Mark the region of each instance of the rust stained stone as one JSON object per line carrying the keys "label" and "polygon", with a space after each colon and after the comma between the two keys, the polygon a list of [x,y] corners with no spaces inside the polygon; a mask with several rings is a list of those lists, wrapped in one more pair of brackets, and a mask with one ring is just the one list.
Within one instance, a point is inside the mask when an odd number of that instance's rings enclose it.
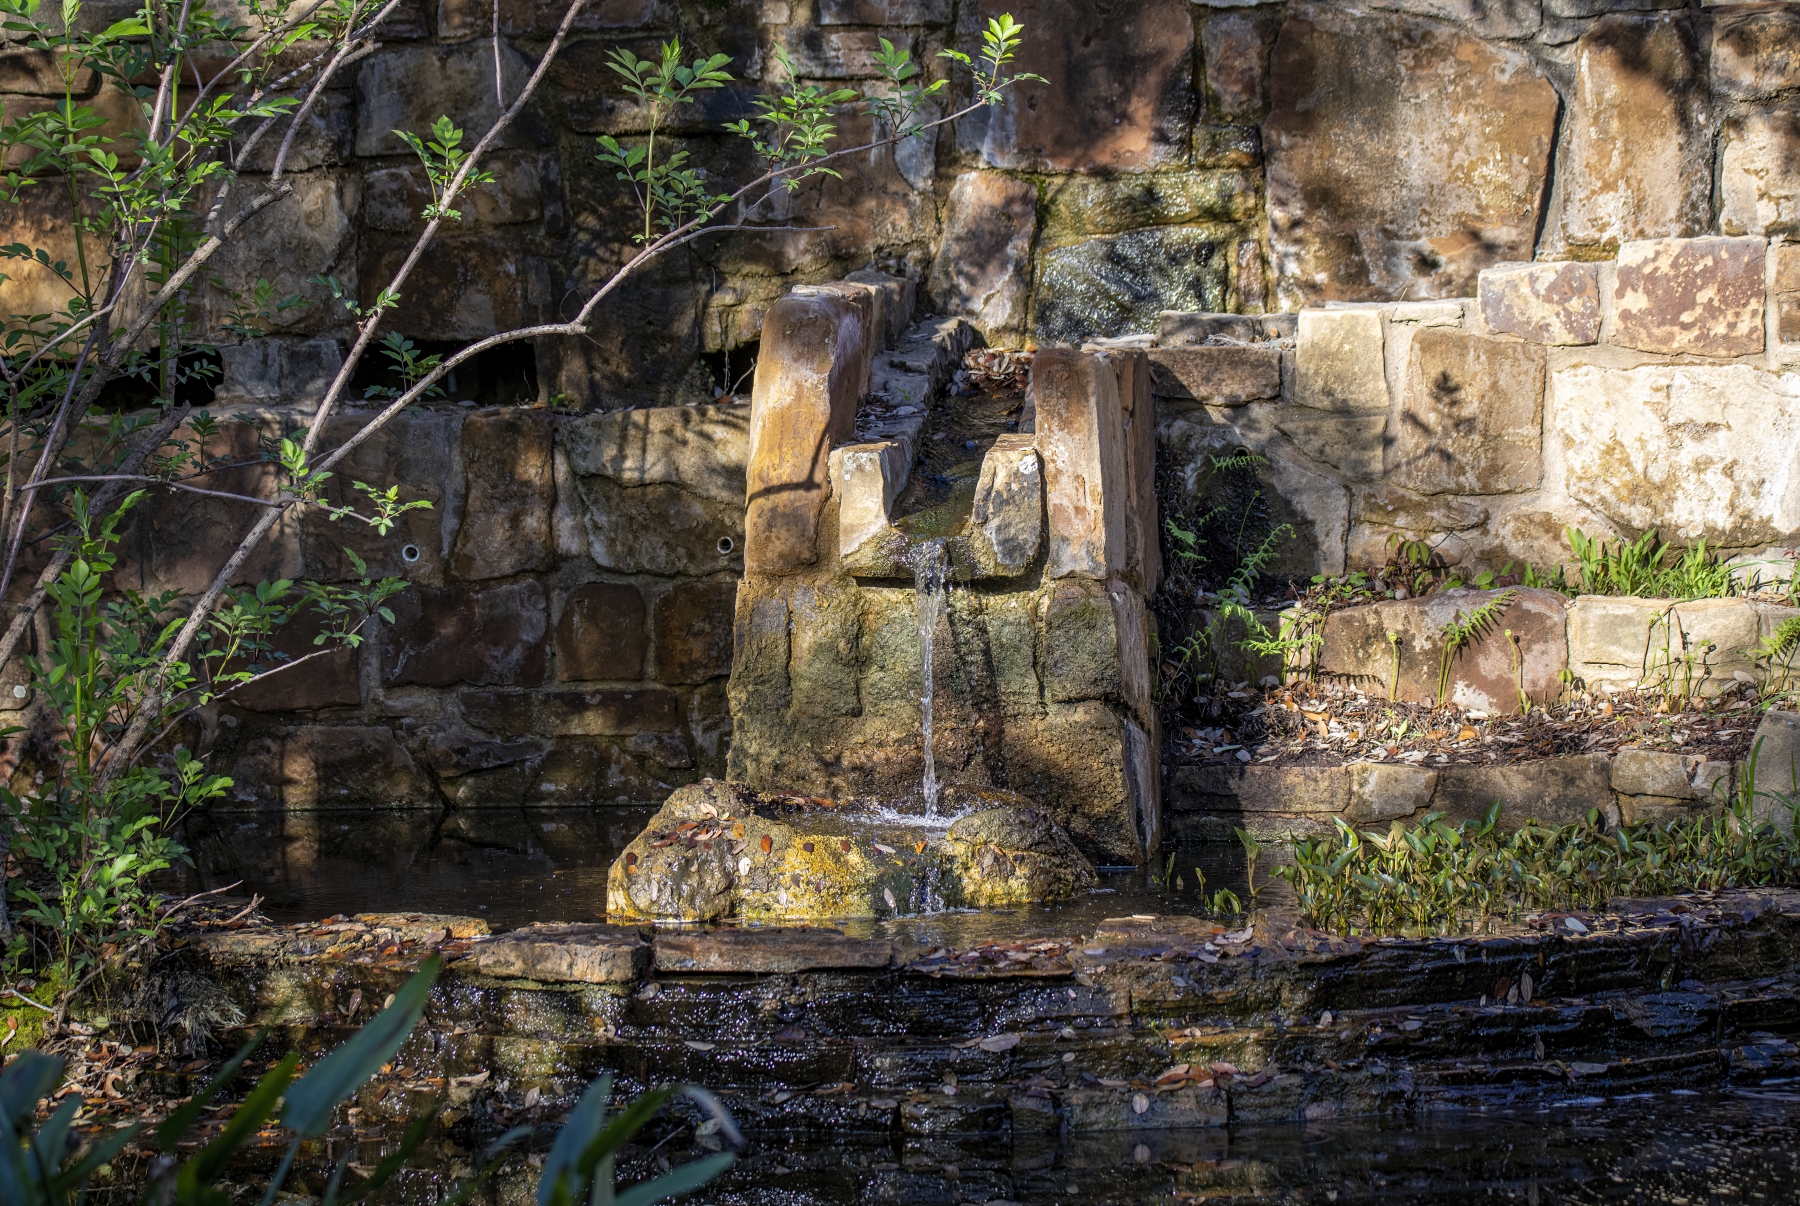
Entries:
{"label": "rust stained stone", "polygon": [[1477,292],[1483,319],[1493,333],[1515,335],[1540,343],[1556,345],[1591,345],[1600,337],[1601,313],[1597,266],[1588,262],[1503,264],[1481,271]]}
{"label": "rust stained stone", "polygon": [[1148,351],[1154,394],[1161,397],[1191,399],[1222,405],[1238,405],[1255,400],[1279,398],[1281,381],[1281,352],[1275,348],[1221,347],[1159,347]]}
{"label": "rust stained stone", "polygon": [[1617,317],[1612,342],[1649,352],[1727,357],[1757,354],[1765,347],[1764,325],[1766,241],[1756,238],[1714,238],[1652,240],[1624,244],[1619,253],[1613,299]]}
{"label": "rust stained stone", "polygon": [[383,678],[386,686],[448,686],[463,682],[480,685],[535,686],[543,682],[547,668],[547,602],[542,586],[533,580],[482,589],[413,587],[396,598],[392,605],[396,620],[383,634]]}
{"label": "rust stained stone", "polygon": [[1410,374],[1386,466],[1394,484],[1425,494],[1491,495],[1534,489],[1541,478],[1542,419],[1546,369],[1546,351],[1536,344],[1492,339],[1457,330],[1424,330],[1415,337]]}
{"label": "rust stained stone", "polygon": [[461,450],[468,495],[451,565],[452,576],[466,580],[493,579],[551,567],[552,562],[551,503],[554,496],[550,415],[546,412],[510,407],[472,412],[463,423]]}

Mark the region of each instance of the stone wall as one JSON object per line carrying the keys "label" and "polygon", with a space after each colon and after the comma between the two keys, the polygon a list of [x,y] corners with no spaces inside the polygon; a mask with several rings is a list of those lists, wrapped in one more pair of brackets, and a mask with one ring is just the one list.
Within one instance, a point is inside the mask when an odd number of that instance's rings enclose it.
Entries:
{"label": "stone wall", "polygon": [[[732,658],[731,615],[742,558],[747,407],[710,406],[568,416],[527,408],[439,408],[404,416],[365,445],[339,477],[344,481],[392,473],[433,502],[432,510],[410,512],[386,539],[314,511],[276,535],[244,573],[249,581],[270,573],[340,582],[353,575],[344,548],[357,550],[374,574],[406,577],[392,626],[375,625],[361,650],[334,652],[236,692],[204,713],[197,743],[234,782],[221,810],[399,807],[660,804],[672,787],[724,769],[729,721],[725,685]],[[238,529],[190,522],[201,511],[178,495],[153,501],[126,536],[119,586],[195,591],[213,571],[220,543]],[[302,618],[282,637],[286,653],[309,653],[314,629]],[[259,414],[269,432],[290,431],[305,418],[299,411],[272,409]]]}
{"label": "stone wall", "polygon": [[[397,323],[409,337],[456,343],[564,313],[622,260],[630,221],[621,184],[594,157],[596,135],[639,135],[644,119],[604,60],[616,46],[647,54],[673,33],[697,50],[730,54],[739,83],[680,111],[673,134],[698,162],[730,173],[748,165],[720,124],[747,112],[778,47],[810,82],[867,84],[883,34],[938,71],[941,47],[976,48],[983,21],[1007,9],[1028,28],[1018,66],[1046,78],[1017,88],[1004,105],[809,182],[772,219],[829,230],[705,241],[664,262],[600,309],[592,339],[546,342],[537,349],[539,396],[583,410],[711,399],[714,384],[699,355],[755,341],[768,306],[796,283],[830,280],[872,264],[914,279],[924,307],[970,317],[991,343],[1070,342],[1152,331],[1159,310],[1288,311],[1333,300],[1392,301],[1469,296],[1480,271],[1501,261],[1604,258],[1634,239],[1800,233],[1800,128],[1793,110],[1800,14],[1784,4],[1641,0],[1134,0],[592,0],[536,103],[493,160],[497,182],[474,192],[465,217],[425,257]],[[488,19],[466,0],[402,0],[376,49],[324,96],[288,167],[296,196],[259,218],[251,240],[213,264],[227,280],[266,278],[316,304],[277,315],[276,349],[228,356],[223,392],[235,402],[284,400],[309,387],[350,331],[350,317],[307,278],[331,272],[369,301],[414,233],[425,196],[418,166],[392,132],[449,114],[476,136],[494,116]],[[514,86],[548,42],[563,0],[528,0],[502,14],[503,75]],[[26,55],[9,55],[0,86],[8,113],[43,106],[61,86]],[[4,286],[16,310],[46,309],[27,278]],[[130,119],[121,94],[83,81],[118,124]],[[129,10],[132,0],[97,0],[84,11],[102,25]],[[16,214],[20,237],[48,232],[51,213]],[[841,136],[866,137],[867,119],[849,118]]]}
{"label": "stone wall", "polygon": [[1262,473],[1277,511],[1301,533],[1280,569],[1304,575],[1383,563],[1395,537],[1428,542],[1444,563],[1500,572],[1527,560],[1541,569],[1569,561],[1565,525],[1599,536],[1655,529],[1679,545],[1703,539],[1752,563],[1765,579],[1791,576],[1800,526],[1800,329],[1788,321],[1800,292],[1800,246],[1746,236],[1627,241],[1613,260],[1496,264],[1478,272],[1475,296],[1431,301],[1340,303],[1264,318],[1165,312],[1150,351],[1162,443],[1197,477],[1206,456],[1248,447],[1268,458]]}

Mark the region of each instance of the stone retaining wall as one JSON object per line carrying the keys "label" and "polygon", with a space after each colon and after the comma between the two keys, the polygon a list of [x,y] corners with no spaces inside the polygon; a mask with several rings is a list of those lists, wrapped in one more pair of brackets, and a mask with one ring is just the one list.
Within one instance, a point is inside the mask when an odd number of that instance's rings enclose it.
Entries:
{"label": "stone retaining wall", "polygon": [[[1165,828],[1171,842],[1232,842],[1239,827],[1262,840],[1334,833],[1337,818],[1359,828],[1383,829],[1393,821],[1413,821],[1427,812],[1441,812],[1452,820],[1481,818],[1494,802],[1502,805],[1498,824],[1509,829],[1529,820],[1572,825],[1596,810],[1608,826],[1689,818],[1728,807],[1746,786],[1747,762],[1706,760],[1696,756],[1646,749],[1627,749],[1616,752],[1555,757],[1503,765],[1485,765],[1440,754],[1392,762],[1310,766],[1277,766],[1225,763],[1166,768],[1164,774]],[[1789,824],[1800,758],[1800,718],[1789,712],[1768,712],[1751,740],[1757,761],[1750,787],[1756,819]]]}
{"label": "stone retaining wall", "polygon": [[1657,530],[1678,544],[1706,540],[1746,559],[1765,579],[1791,577],[1800,527],[1800,331],[1786,318],[1800,300],[1800,246],[1742,236],[1629,242],[1609,261],[1495,265],[1480,270],[1477,295],[1440,301],[1342,304],[1263,318],[1189,313],[1164,313],[1150,350],[1161,438],[1197,479],[1207,456],[1246,447],[1268,458],[1262,473],[1279,515],[1301,531],[1282,568],[1299,575],[1385,562],[1394,539],[1425,540],[1443,562],[1471,569],[1557,565],[1571,557],[1562,530],[1572,524],[1593,535]]}

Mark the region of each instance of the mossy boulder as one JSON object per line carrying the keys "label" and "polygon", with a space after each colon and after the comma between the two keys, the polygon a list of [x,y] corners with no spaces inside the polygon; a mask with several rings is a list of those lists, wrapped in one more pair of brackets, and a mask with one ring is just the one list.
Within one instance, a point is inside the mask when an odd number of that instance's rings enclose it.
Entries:
{"label": "mossy boulder", "polygon": [[755,791],[742,785],[709,780],[679,788],[613,864],[608,877],[608,913],[618,919],[787,921],[828,918],[881,918],[961,906],[1001,906],[1066,899],[1096,884],[1093,868],[1046,813],[1009,792],[952,790],[944,797],[947,808],[977,810],[952,824],[947,834],[818,798]]}
{"label": "mossy boulder", "polygon": [[1000,907],[1069,899],[1098,885],[1094,868],[1047,813],[1025,802],[1007,802],[975,811],[956,820],[940,847],[946,866],[958,882],[963,903],[975,907]]}

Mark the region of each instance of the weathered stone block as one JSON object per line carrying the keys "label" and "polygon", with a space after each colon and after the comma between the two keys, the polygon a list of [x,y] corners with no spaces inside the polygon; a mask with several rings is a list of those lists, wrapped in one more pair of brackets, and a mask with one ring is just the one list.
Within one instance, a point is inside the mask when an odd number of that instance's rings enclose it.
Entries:
{"label": "weathered stone block", "polygon": [[[1478,35],[1487,38],[1527,38],[1542,26],[1542,7],[1540,0],[1374,0],[1373,7],[1440,19],[1465,25]],[[1600,0],[1610,5],[1616,0]]]}
{"label": "weathered stone block", "polygon": [[899,567],[886,564],[893,547],[904,542],[890,525],[892,503],[907,484],[913,455],[910,439],[900,439],[844,446],[831,451],[829,469],[833,495],[838,501],[838,553],[851,573],[873,573],[885,576]]}
{"label": "weathered stone block", "polygon": [[655,673],[659,681],[671,684],[699,683],[729,674],[732,666],[732,640],[737,583],[728,579],[678,583],[658,599],[655,611]]}
{"label": "weathered stone block", "polygon": [[950,18],[951,0],[820,0],[817,19],[821,25],[847,24],[854,25],[908,26],[946,23]]}
{"label": "weathered stone block", "polygon": [[1384,335],[1381,314],[1372,308],[1337,310],[1304,310],[1299,314],[1294,366],[1293,402],[1308,408],[1355,415],[1386,415],[1390,404],[1384,368]]}
{"label": "weathered stone block", "polygon": [[1425,494],[1492,495],[1536,489],[1541,477],[1541,441],[1546,358],[1542,346],[1498,340],[1453,330],[1424,330],[1415,335],[1410,370],[1391,448],[1386,459],[1389,475],[1397,485]]}
{"label": "weathered stone block", "polygon": [[1034,562],[1043,543],[1044,517],[1044,486],[1039,457],[1029,435],[1001,435],[983,459],[971,516],[970,536],[977,558],[985,572],[996,577],[1017,577]]}
{"label": "weathered stone block", "polygon": [[656,484],[627,488],[611,478],[595,475],[576,479],[580,499],[579,528],[571,535],[598,567],[624,574],[648,573],[663,576],[699,576],[742,567],[745,544],[745,511],[741,502],[720,502],[697,496],[675,485]]}
{"label": "weathered stone block", "polygon": [[392,601],[395,623],[383,632],[383,681],[389,687],[412,685],[441,687],[463,682],[485,685],[534,686],[543,682],[547,665],[547,603],[543,588],[535,579],[481,589],[413,587]]}
{"label": "weathered stone block", "polygon": [[1742,99],[1755,99],[1800,87],[1800,14],[1784,8],[1749,9],[1744,11],[1719,13],[1712,43],[1710,68],[1713,88],[1723,95]]}
{"label": "weathered stone block", "polygon": [[[279,712],[316,709],[336,706],[353,707],[361,703],[359,651],[344,645],[319,647],[313,641],[323,629],[322,618],[309,609],[296,616],[274,634],[272,644],[287,660],[276,662],[258,659],[264,667],[274,666],[273,674],[233,688],[225,697],[230,704],[257,712]],[[0,688],[10,685],[0,679]]]}
{"label": "weathered stone block", "polygon": [[1619,251],[1614,297],[1616,320],[1612,341],[1632,348],[1667,354],[1688,353],[1723,357],[1755,354],[1763,350],[1766,243],[1763,239],[1700,238],[1645,241],[1625,244]]}
{"label": "weathered stone block", "polygon": [[1215,405],[1240,405],[1255,400],[1279,398],[1281,385],[1281,352],[1274,348],[1217,346],[1213,347],[1156,347],[1148,352],[1156,396],[1192,399]]}
{"label": "weathered stone block", "polygon": [[1642,685],[1711,695],[1732,682],[1734,673],[1753,669],[1747,653],[1763,634],[1759,608],[1741,599],[1706,599],[1676,603],[1670,600],[1583,595],[1578,598],[1569,615],[1570,669],[1592,690],[1628,690]]}
{"label": "weathered stone block", "polygon": [[594,924],[539,924],[506,933],[475,948],[475,965],[483,975],[529,979],[542,982],[607,983],[635,983],[651,963],[651,946],[635,927]]}
{"label": "weathered stone block", "polygon": [[702,932],[666,931],[657,935],[655,946],[655,965],[658,971],[672,974],[719,973],[742,975],[787,975],[807,971],[888,968],[894,956],[892,941],[849,938],[839,930],[820,927],[770,929],[719,929]]}
{"label": "weathered stone block", "polygon": [[[789,610],[784,597],[749,589],[739,589],[735,604],[732,672],[729,687],[734,735],[748,716],[766,717],[786,712],[792,690],[788,669],[790,646]],[[732,778],[743,778],[740,761],[742,741],[732,741]]]}
{"label": "weathered stone block", "polygon": [[1131,757],[1134,749],[1142,752],[1141,731],[1099,701],[1085,701],[1073,705],[1054,705],[1037,717],[1007,724],[1006,736],[1008,787],[1043,805],[1095,864],[1141,864],[1158,841],[1160,821],[1153,784],[1154,769]]}
{"label": "weathered stone block", "polygon": [[1647,750],[1621,750],[1613,759],[1611,771],[1611,785],[1614,791],[1626,795],[1658,796],[1679,799],[1692,798],[1694,788],[1693,777],[1702,761],[1699,757]]}
{"label": "weathered stone block", "polygon": [[1143,605],[1134,592],[1124,585],[1065,580],[1053,586],[1045,610],[1044,686],[1047,698],[1056,704],[1103,699],[1125,703],[1141,715],[1148,714],[1148,660]]}
{"label": "weathered stone block", "polygon": [[450,568],[453,576],[466,580],[485,580],[548,568],[552,560],[551,504],[554,497],[551,424],[548,412],[511,408],[472,412],[463,423],[461,452],[468,494]]}
{"label": "weathered stone block", "polygon": [[1032,362],[1030,391],[1036,410],[1037,448],[1042,459],[1049,533],[1048,575],[1052,577],[1077,576],[1105,580],[1124,568],[1126,553],[1126,482],[1122,416],[1116,376],[1111,366],[1098,357],[1056,348],[1041,349]]}
{"label": "weathered stone block", "polygon": [[[550,264],[529,252],[522,240],[503,233],[470,232],[439,237],[423,254],[409,278],[409,329],[420,339],[470,341],[541,319],[552,293]],[[386,286],[411,250],[411,242],[385,245],[371,239],[365,243],[358,277],[364,306],[373,305],[380,289]],[[506,402],[527,403],[537,400],[526,394],[524,382],[507,381],[518,390]]]}
{"label": "weathered stone block", "polygon": [[1298,314],[1278,314],[1260,315],[1182,311],[1164,311],[1159,316],[1156,348],[1163,349],[1205,345],[1216,335],[1235,343],[1248,343],[1295,338],[1298,327]]}
{"label": "weathered stone block", "polygon": [[[334,477],[325,484],[325,498],[335,505],[356,505],[360,513],[368,513],[369,501],[352,486],[358,480],[383,489],[398,484],[402,501],[426,500],[432,506],[405,512],[385,536],[364,523],[332,520],[324,510],[309,507],[299,519],[300,535],[308,574],[324,581],[349,581],[361,576],[344,550],[349,549],[364,561],[368,575],[402,577],[416,583],[441,584],[447,570],[450,539],[446,531],[463,491],[458,448],[462,416],[452,411],[424,411],[399,414],[361,443],[333,467]],[[327,423],[320,448],[337,448],[367,425],[367,416],[338,416]]]}
{"label": "weathered stone block", "polygon": [[1403,765],[1360,763],[1344,768],[1349,784],[1346,819],[1357,824],[1388,821],[1413,817],[1429,807],[1436,790],[1438,775],[1434,770]]}
{"label": "weathered stone block", "polygon": [[1087,340],[1153,332],[1163,310],[1221,310],[1226,305],[1230,271],[1230,244],[1215,226],[1170,226],[1090,239],[1041,253],[1032,323],[1038,342],[1080,343]]}
{"label": "weathered stone block", "polygon": [[1604,754],[1558,757],[1500,767],[1451,765],[1438,769],[1439,781],[1432,808],[1444,811],[1452,819],[1480,819],[1492,803],[1501,803],[1500,825],[1513,830],[1529,819],[1554,824],[1571,824],[1584,820],[1589,810],[1597,810],[1609,824],[1618,824],[1619,812],[1610,781],[1610,759]]}
{"label": "weathered stone block", "polygon": [[811,564],[817,559],[816,537],[819,515],[829,491],[828,459],[831,446],[851,436],[856,408],[867,388],[870,343],[868,306],[843,296],[787,296],[771,307],[764,324],[752,403],[745,526],[745,562],[750,573],[780,574]]}
{"label": "weathered stone block", "polygon": [[546,735],[584,737],[672,731],[678,728],[679,703],[674,693],[660,687],[628,689],[556,690],[534,692],[465,690],[458,694],[458,704],[465,718],[474,726],[503,735]]}
{"label": "weathered stone block", "polygon": [[878,333],[881,344],[890,347],[897,345],[911,326],[915,307],[915,284],[909,277],[897,276],[871,269],[864,269],[845,274],[845,283],[863,285],[873,289],[880,299],[881,324]]}
{"label": "weathered stone block", "polygon": [[1515,335],[1540,343],[1556,345],[1589,345],[1599,338],[1601,319],[1597,266],[1586,262],[1500,264],[1479,273],[1478,294],[1483,319],[1493,333]]}
{"label": "weathered stone block", "polygon": [[1357,415],[1322,412],[1294,405],[1277,411],[1275,427],[1309,458],[1334,470],[1339,477],[1352,482],[1377,481],[1383,474],[1383,453],[1388,423],[1387,414]]}
{"label": "weathered stone block", "polygon": [[[555,0],[506,0],[500,6],[501,33],[506,36],[546,39],[555,33],[569,6]],[[587,5],[574,23],[573,30],[634,28],[652,22],[664,6],[663,0],[599,0]],[[440,41],[453,42],[488,36],[494,9],[478,0],[437,0],[437,35]]]}
{"label": "weathered stone block", "polygon": [[1725,125],[1719,171],[1720,229],[1730,235],[1794,234],[1800,227],[1800,114],[1790,109],[1763,109],[1732,117]]}
{"label": "weathered stone block", "polygon": [[[499,115],[494,76],[495,49],[489,44],[471,43],[457,47],[405,46],[385,49],[361,62],[356,76],[357,104],[356,155],[367,157],[403,154],[407,148],[392,131],[424,132],[441,114],[456,113],[471,142],[491,129]],[[501,49],[501,87],[509,98],[521,93],[531,68],[526,59],[509,45]],[[503,147],[526,145],[542,138],[542,124],[528,111],[503,132],[497,144]]]}
{"label": "weathered stone block", "polygon": [[590,583],[567,591],[555,631],[557,674],[560,681],[633,680],[642,677],[648,642],[645,629],[646,608],[637,586],[620,583]]}
{"label": "weathered stone block", "polygon": [[[1192,20],[1186,0],[1146,0],[1119,10],[1090,0],[1049,0],[1026,18],[1040,34],[1021,45],[1015,67],[1045,78],[1045,83],[1024,82],[1008,90],[1001,106],[981,113],[960,135],[994,167],[1035,171],[1142,170],[1185,159],[1192,118]],[[1002,0],[982,0],[976,12],[979,25],[1017,7]]]}
{"label": "weathered stone block", "polygon": [[1391,486],[1380,485],[1362,494],[1357,505],[1356,518],[1365,523],[1380,525],[1415,535],[1464,531],[1478,527],[1487,520],[1487,508],[1473,501],[1444,497],[1420,497]]}
{"label": "weathered stone block", "polygon": [[1575,45],[1575,89],[1566,146],[1558,168],[1563,190],[1561,236],[1570,245],[1608,247],[1632,240],[1698,235],[1710,221],[1711,140],[1706,111],[1705,73],[1695,29],[1685,16],[1645,17],[1617,14],[1603,17]]}
{"label": "weathered stone block", "polygon": [[1223,13],[1205,21],[1201,33],[1206,88],[1214,108],[1223,118],[1255,121],[1261,117],[1265,106],[1270,47],[1273,40],[1274,24],[1260,13]]}
{"label": "weathered stone block", "polygon": [[[1359,684],[1365,692],[1420,702],[1436,703],[1448,625],[1466,621],[1480,608],[1504,592],[1457,589],[1418,598],[1339,610],[1328,615],[1319,656],[1321,672]],[[1563,691],[1559,673],[1570,663],[1562,594],[1547,590],[1516,589],[1513,601],[1452,656],[1446,699],[1462,707],[1491,714],[1513,714],[1519,712],[1519,692],[1540,705],[1556,698]]]}
{"label": "weathered stone block", "polygon": [[[359,184],[353,175],[320,171],[294,173],[284,178],[294,192],[247,221],[241,236],[225,243],[205,266],[233,289],[246,293],[259,278],[271,282],[274,298],[299,296],[313,303],[271,314],[265,324],[272,333],[297,333],[331,329],[340,313],[327,290],[311,280],[316,274],[332,274],[354,294],[358,287],[356,218],[359,210]],[[234,217],[244,203],[261,192],[261,181],[248,177],[234,189],[226,206],[226,218]],[[216,295],[208,299],[217,323],[238,304]],[[110,86],[103,93],[121,94]]]}
{"label": "weathered stone block", "polygon": [[606,476],[623,486],[674,485],[702,499],[742,505],[745,494],[745,468],[749,453],[750,410],[742,406],[705,406],[697,407],[665,407],[600,413],[557,422],[557,439],[577,476]]}
{"label": "weathered stone block", "polygon": [[1545,424],[1546,440],[1558,442],[1569,495],[1626,530],[1659,529],[1665,538],[1688,541],[1702,537],[1725,546],[1748,547],[1788,542],[1800,527],[1800,490],[1792,449],[1800,445],[1800,377],[1768,373],[1747,365],[1677,367],[1649,365],[1631,369],[1578,366],[1551,373]]}
{"label": "weathered stone block", "polygon": [[1216,170],[1200,172],[1156,173],[1103,176],[1077,175],[1057,178],[1045,186],[1043,238],[1050,245],[1098,234],[1117,234],[1146,227],[1202,222],[1242,222],[1252,217],[1260,205],[1260,183],[1253,173],[1234,170]]}
{"label": "weathered stone block", "polygon": [[1272,248],[1281,308],[1317,301],[1464,296],[1472,292],[1477,272],[1493,262],[1531,258],[1560,104],[1554,87],[1523,52],[1481,40],[1462,28],[1405,16],[1359,12],[1336,4],[1302,3],[1290,7],[1275,43],[1270,69],[1271,111],[1263,126]]}
{"label": "weathered stone block", "polygon": [[1274,767],[1253,765],[1209,764],[1179,768],[1177,775],[1179,790],[1174,796],[1178,808],[1224,813],[1250,813],[1343,814],[1350,806],[1350,776],[1346,767]]}
{"label": "weathered stone block", "polygon": [[389,729],[377,726],[309,726],[277,730],[249,739],[229,773],[233,781],[226,798],[227,806],[295,810],[331,808],[380,808],[398,806],[434,806],[438,801],[429,781]]}

